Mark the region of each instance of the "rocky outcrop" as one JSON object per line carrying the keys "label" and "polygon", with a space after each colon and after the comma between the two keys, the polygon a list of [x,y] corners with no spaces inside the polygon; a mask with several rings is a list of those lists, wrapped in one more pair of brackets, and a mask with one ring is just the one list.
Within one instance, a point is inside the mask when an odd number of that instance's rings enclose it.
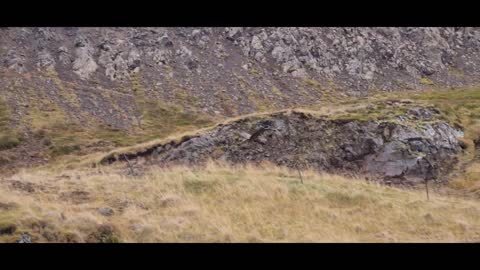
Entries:
{"label": "rocky outcrop", "polygon": [[[197,135],[183,138],[179,143],[173,142],[153,147],[144,152],[130,155],[129,158],[145,158],[156,164],[183,163],[200,163],[208,159],[216,159],[234,163],[259,162],[266,160],[277,164],[295,168],[308,166],[322,171],[369,175],[373,178],[395,183],[409,183],[442,178],[456,164],[456,156],[462,149],[458,140],[464,133],[439,119],[440,113],[437,109],[413,106],[406,113],[386,120],[360,120],[345,118],[334,118],[314,115],[302,112],[283,112],[265,116],[249,117],[218,126],[207,132]],[[113,156],[104,160],[108,162],[116,161]]]}
{"label": "rocky outcrop", "polygon": [[[75,115],[81,115],[93,99],[98,99],[96,111],[104,109],[118,115],[133,108],[125,108],[104,99],[106,90],[111,95],[133,95],[141,90],[148,98],[174,103],[187,109],[196,109],[207,114],[239,115],[256,111],[264,108],[276,109],[288,106],[310,104],[333,93],[345,93],[351,95],[366,95],[374,90],[417,89],[435,85],[440,87],[463,86],[478,83],[480,58],[480,32],[477,28],[284,28],[227,27],[222,28],[0,28],[0,93],[19,113],[23,110],[17,96],[28,95],[26,87],[32,88],[54,100],[53,95],[61,95],[63,89],[50,83],[52,79],[63,83],[82,102],[77,106],[62,103]],[[134,121],[128,118],[121,124],[104,115],[94,115],[117,128],[124,128]]]}
{"label": "rocky outcrop", "polygon": [[75,42],[75,51],[76,57],[74,61],[72,66],[73,72],[77,74],[81,79],[88,79],[92,73],[96,71],[98,66],[93,57],[94,49],[90,43],[89,40],[82,36],[79,36]]}

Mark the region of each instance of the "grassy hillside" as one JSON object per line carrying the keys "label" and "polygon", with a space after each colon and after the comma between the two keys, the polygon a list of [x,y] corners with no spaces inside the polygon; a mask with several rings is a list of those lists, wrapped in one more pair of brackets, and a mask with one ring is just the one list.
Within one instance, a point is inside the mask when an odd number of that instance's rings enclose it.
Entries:
{"label": "grassy hillside", "polygon": [[[139,178],[126,177],[119,167],[109,167],[107,171],[90,171],[72,170],[57,174],[45,171],[24,172],[0,181],[0,242],[12,242],[19,238],[22,232],[28,232],[34,242],[451,242],[480,241],[480,201],[441,196],[432,189],[428,202],[423,191],[403,190],[366,182],[362,179],[348,179],[334,175],[320,174],[310,171],[303,172],[304,184],[300,182],[297,172],[265,164],[261,167],[231,167],[211,163],[205,168],[174,167],[166,169],[152,169]],[[103,216],[98,209],[106,208]]]}
{"label": "grassy hillside", "polygon": [[[402,114],[402,110],[393,107],[388,103],[395,100],[404,100],[435,107],[441,110],[443,119],[454,125],[464,128],[465,136],[463,140],[466,147],[465,153],[460,156],[460,162],[452,180],[448,186],[449,193],[457,193],[462,196],[466,195],[480,198],[480,175],[479,171],[480,163],[478,152],[478,145],[480,141],[480,88],[466,88],[464,89],[438,89],[420,92],[396,92],[390,93],[380,92],[364,98],[339,98],[334,102],[322,102],[318,104],[302,108],[297,108],[293,110],[319,115],[323,115],[334,118],[371,119],[383,119],[397,115]],[[139,141],[145,141],[141,144],[135,144],[133,140],[129,140],[124,143],[126,147],[116,148],[109,152],[105,151],[98,151],[94,154],[82,157],[71,155],[67,158],[63,158],[54,163],[49,164],[48,169],[76,168],[80,164],[90,164],[112,156],[142,151],[155,145],[173,140],[178,141],[184,136],[200,133],[213,127],[213,121],[201,122],[197,125],[179,126],[172,119],[177,116],[173,113],[168,114],[159,112],[151,115],[151,119],[155,119],[154,114],[166,118],[158,122],[170,127],[170,132],[163,133],[159,132],[153,132],[148,136],[154,140],[148,140],[142,137],[142,133],[137,133],[135,138]],[[223,124],[247,117],[260,117],[267,116],[273,112],[265,112],[241,116],[225,120]],[[196,128],[203,126],[208,127],[197,131]],[[275,112],[288,111],[290,110],[281,110]],[[96,133],[95,137],[102,133]]]}
{"label": "grassy hillside", "polygon": [[[26,231],[34,242],[471,242],[480,242],[480,161],[478,153],[480,138],[480,88],[471,88],[404,93],[382,93],[361,99],[345,98],[296,109],[329,116],[368,119],[392,116],[402,112],[389,109],[388,100],[405,99],[434,106],[442,111],[444,119],[452,124],[462,126],[465,132],[466,153],[462,156],[460,165],[448,186],[431,186],[429,201],[423,190],[409,190],[382,186],[364,181],[310,171],[303,172],[303,185],[296,172],[266,164],[262,167],[232,167],[211,163],[205,168],[172,167],[163,169],[151,168],[140,177],[127,177],[125,168],[119,165],[88,167],[107,155],[141,150],[168,139],[181,139],[182,135],[213,123],[212,119],[141,100],[141,125],[129,132],[114,130],[107,127],[90,125],[84,130],[63,116],[61,110],[53,109],[43,112],[32,111],[25,120],[33,129],[39,142],[46,142],[48,155],[56,157],[45,166],[21,171],[11,176],[0,174],[0,242],[14,242]],[[11,164],[7,157],[23,141],[18,132],[10,128],[10,111],[0,99],[0,163]]]}

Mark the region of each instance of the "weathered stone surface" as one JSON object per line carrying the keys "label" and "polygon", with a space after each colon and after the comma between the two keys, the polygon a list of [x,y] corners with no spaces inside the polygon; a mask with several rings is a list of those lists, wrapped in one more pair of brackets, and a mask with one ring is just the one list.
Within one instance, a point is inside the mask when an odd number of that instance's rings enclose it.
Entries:
{"label": "weathered stone surface", "polygon": [[108,207],[101,207],[97,209],[99,210],[98,211],[101,215],[106,216],[112,216],[114,214],[114,210]]}
{"label": "weathered stone surface", "polygon": [[83,36],[79,36],[75,42],[75,48],[76,58],[73,63],[72,70],[82,79],[88,79],[91,74],[96,71],[98,66],[93,57],[94,49],[89,40]]}
{"label": "weathered stone surface", "polygon": [[[200,163],[210,158],[236,163],[270,161],[276,164],[292,167],[301,166],[309,166],[324,171],[371,175],[375,178],[394,183],[408,183],[438,179],[447,173],[456,162],[456,155],[462,151],[458,138],[463,137],[463,132],[437,119],[438,113],[437,109],[414,107],[399,118],[382,120],[329,119],[300,112],[280,113],[267,116],[248,117],[228,124],[219,126],[205,133],[184,139],[178,144],[173,143],[157,146],[155,151],[146,157],[155,163],[164,164],[171,162]],[[419,118],[419,111],[425,118]]]}

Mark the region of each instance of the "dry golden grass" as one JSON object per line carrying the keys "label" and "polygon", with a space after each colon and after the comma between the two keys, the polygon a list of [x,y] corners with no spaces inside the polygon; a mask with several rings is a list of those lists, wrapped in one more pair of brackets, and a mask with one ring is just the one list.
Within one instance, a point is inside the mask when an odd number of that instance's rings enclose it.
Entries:
{"label": "dry golden grass", "polygon": [[[348,179],[342,176],[304,172],[304,184],[300,183],[297,172],[269,165],[261,167],[231,167],[219,164],[209,163],[206,168],[194,168],[178,166],[164,169],[152,168],[140,177],[127,177],[121,164],[105,167],[88,167],[107,156],[143,151],[153,146],[208,131],[213,127],[163,138],[124,148],[119,148],[109,153],[96,153],[86,156],[65,156],[43,167],[23,171],[12,176],[0,175],[0,242],[14,242],[22,232],[28,232],[35,242],[420,242],[480,242],[480,201],[432,193],[428,202],[423,191],[405,190],[383,186],[358,179]],[[461,196],[463,192],[480,196],[480,168],[474,143],[480,133],[480,91],[475,89],[453,91],[381,95],[312,107],[308,109],[296,109],[252,114],[230,119],[220,124],[226,124],[248,117],[263,117],[273,113],[289,113],[293,111],[326,116],[347,113],[352,110],[361,111],[373,102],[394,98],[410,98],[417,102],[434,105],[443,110],[448,121],[459,123],[465,127],[465,143],[468,147],[465,156],[466,172],[457,176],[449,185]],[[115,210],[113,216],[102,216],[98,210],[101,206]]]}
{"label": "dry golden grass", "polygon": [[[348,179],[340,176],[316,173],[312,171],[303,172],[304,184],[300,183],[297,172],[266,164],[261,167],[247,166],[238,168],[209,162],[206,167],[196,168],[178,166],[164,169],[153,168],[140,177],[129,177],[121,175],[124,169],[118,165],[106,168],[64,171],[61,175],[39,170],[24,171],[0,181],[0,231],[15,227],[16,232],[0,234],[0,242],[11,242],[18,238],[22,232],[28,232],[36,242],[376,242],[455,242],[480,241],[480,202],[431,194],[429,202],[422,191],[405,190],[383,186],[360,179]],[[113,216],[102,216],[97,209],[101,207],[108,207],[114,210]]]}
{"label": "dry golden grass", "polygon": [[468,195],[473,195],[477,198],[480,198],[480,162],[476,161],[471,163],[466,167],[465,172],[461,176],[457,177],[451,181],[450,186],[458,191],[463,191],[464,193],[468,193]]}

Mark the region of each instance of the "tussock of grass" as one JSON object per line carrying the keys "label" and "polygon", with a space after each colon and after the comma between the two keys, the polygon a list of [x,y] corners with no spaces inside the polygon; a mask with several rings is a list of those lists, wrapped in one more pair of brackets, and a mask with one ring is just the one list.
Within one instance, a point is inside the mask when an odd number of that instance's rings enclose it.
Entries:
{"label": "tussock of grass", "polygon": [[[142,177],[132,178],[116,174],[117,167],[98,172],[74,170],[58,175],[45,171],[21,172],[11,179],[31,183],[35,188],[34,193],[12,187],[7,181],[0,182],[0,197],[3,204],[13,203],[16,207],[0,211],[0,223],[6,224],[8,233],[0,235],[0,242],[16,241],[22,232],[28,232],[36,242],[372,242],[459,242],[480,240],[480,202],[432,194],[428,202],[423,191],[407,191],[334,175],[316,173],[312,171],[303,172],[304,184],[300,183],[296,171],[264,164],[263,167],[231,167],[219,164],[210,163],[204,168],[174,167],[147,171]],[[104,217],[97,210],[101,207],[108,207],[114,210],[114,215]]]}

